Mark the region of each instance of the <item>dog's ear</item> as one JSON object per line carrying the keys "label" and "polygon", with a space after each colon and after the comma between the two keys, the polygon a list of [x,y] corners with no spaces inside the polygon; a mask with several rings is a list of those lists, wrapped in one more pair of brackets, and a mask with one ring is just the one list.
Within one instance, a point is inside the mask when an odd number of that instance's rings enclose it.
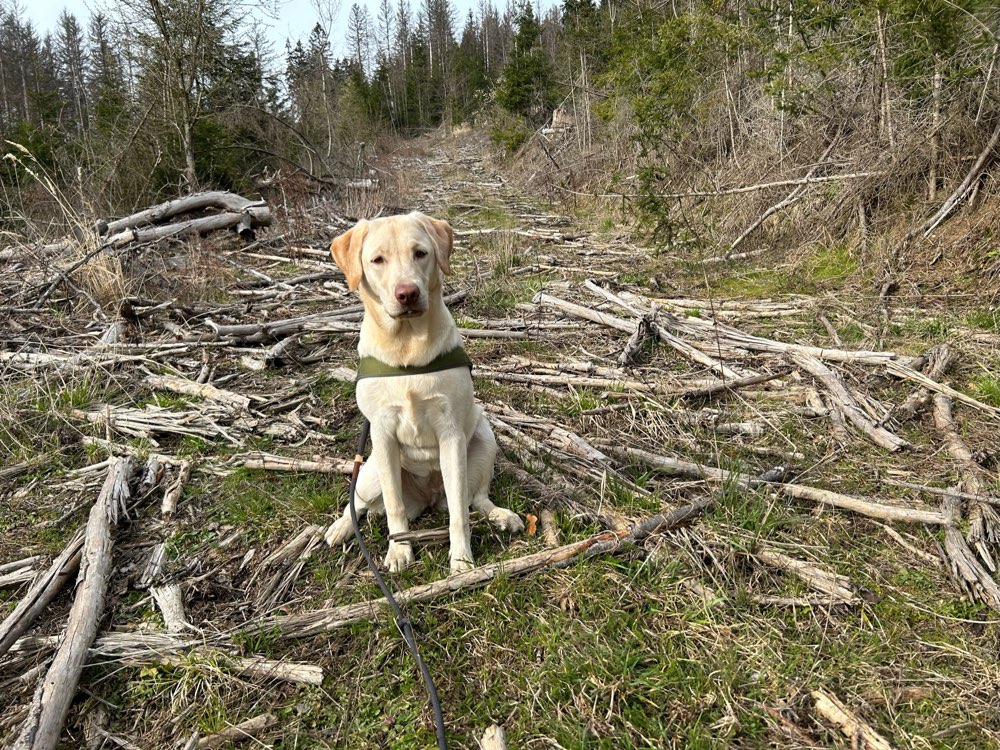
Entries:
{"label": "dog's ear", "polygon": [[453,229],[447,221],[433,218],[418,212],[413,212],[428,232],[434,242],[436,263],[444,274],[450,274],[450,258],[453,248]]}
{"label": "dog's ear", "polygon": [[360,284],[363,275],[363,271],[361,254],[363,241],[368,231],[368,221],[362,220],[351,229],[333,240],[330,247],[331,254],[335,262],[345,275],[350,292],[356,290]]}

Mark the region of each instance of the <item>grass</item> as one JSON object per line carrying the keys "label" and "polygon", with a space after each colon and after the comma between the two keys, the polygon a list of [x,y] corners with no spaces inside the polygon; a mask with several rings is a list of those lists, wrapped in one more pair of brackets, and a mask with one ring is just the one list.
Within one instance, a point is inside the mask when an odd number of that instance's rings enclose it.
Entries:
{"label": "grass", "polygon": [[1000,408],[1000,375],[995,374],[995,370],[991,372],[986,372],[976,377],[972,384],[972,390],[978,399],[992,406]]}

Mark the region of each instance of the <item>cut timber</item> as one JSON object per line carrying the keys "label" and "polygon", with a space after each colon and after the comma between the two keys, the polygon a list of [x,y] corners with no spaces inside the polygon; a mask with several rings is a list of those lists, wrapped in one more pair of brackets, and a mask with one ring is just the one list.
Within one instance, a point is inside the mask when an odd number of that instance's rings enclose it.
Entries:
{"label": "cut timber", "polygon": [[12,745],[12,750],[53,750],[56,746],[90,648],[96,636],[99,618],[103,611],[107,580],[111,565],[112,529],[116,525],[119,512],[130,495],[128,483],[135,467],[132,458],[116,458],[111,460],[106,480],[91,511],[86,529],[78,582],[66,629],[44,679],[40,682],[19,737]]}
{"label": "cut timber", "polygon": [[891,451],[896,451],[908,446],[907,442],[882,427],[878,426],[869,419],[848,389],[836,374],[818,359],[805,353],[797,353],[792,356],[793,361],[797,366],[813,375],[821,382],[846,419],[879,446]]}
{"label": "cut timber", "polygon": [[862,748],[866,750],[892,750],[892,746],[873,728],[848,708],[832,693],[819,689],[811,693],[817,712],[826,720],[834,726],[851,741],[851,747]]}

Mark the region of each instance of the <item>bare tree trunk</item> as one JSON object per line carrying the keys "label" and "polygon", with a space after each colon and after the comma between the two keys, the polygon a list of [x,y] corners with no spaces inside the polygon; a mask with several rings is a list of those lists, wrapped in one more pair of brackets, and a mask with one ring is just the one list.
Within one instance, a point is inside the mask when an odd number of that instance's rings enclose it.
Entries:
{"label": "bare tree trunk", "polygon": [[182,143],[185,161],[185,179],[187,183],[189,191],[193,192],[197,190],[198,186],[193,141],[193,128],[185,106],[184,119],[182,127]]}
{"label": "bare tree trunk", "polygon": [[884,136],[888,139],[890,150],[895,150],[895,138],[892,125],[891,108],[889,93],[889,80],[888,59],[885,30],[885,18],[880,9],[877,13],[877,31],[881,73],[881,102],[879,132],[880,136]]}
{"label": "bare tree trunk", "polygon": [[936,199],[937,189],[940,134],[939,134],[941,107],[942,64],[940,59],[936,57],[934,71],[932,95],[932,118],[930,138],[930,161],[928,177],[928,200],[932,201]]}

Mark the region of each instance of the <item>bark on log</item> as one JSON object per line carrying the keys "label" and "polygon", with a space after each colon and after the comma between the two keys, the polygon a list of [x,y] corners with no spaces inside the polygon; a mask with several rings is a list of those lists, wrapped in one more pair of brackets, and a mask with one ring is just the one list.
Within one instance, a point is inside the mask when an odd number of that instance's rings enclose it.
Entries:
{"label": "bark on log", "polygon": [[108,575],[111,563],[112,529],[117,523],[118,513],[129,497],[128,483],[134,469],[132,458],[117,458],[112,461],[103,487],[91,511],[86,530],[76,594],[70,612],[66,630],[46,675],[38,686],[26,721],[11,750],[52,750],[56,745],[76,690],[88,651],[96,636],[99,618],[103,610]]}

